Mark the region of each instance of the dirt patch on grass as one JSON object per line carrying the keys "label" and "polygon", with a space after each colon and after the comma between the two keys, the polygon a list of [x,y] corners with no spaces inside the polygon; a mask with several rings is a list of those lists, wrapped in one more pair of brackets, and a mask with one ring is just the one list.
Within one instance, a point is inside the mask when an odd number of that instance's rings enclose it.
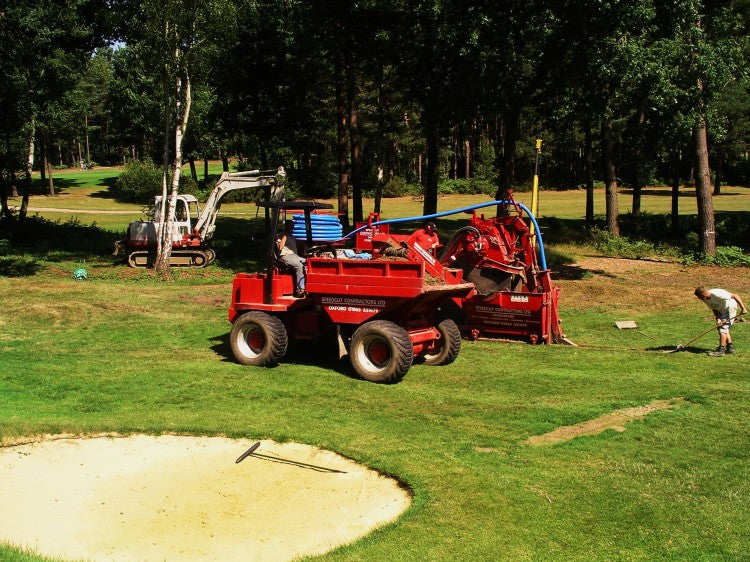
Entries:
{"label": "dirt patch on grass", "polygon": [[750,284],[746,268],[722,268],[710,266],[686,266],[678,262],[625,259],[592,256],[579,259],[576,263],[559,266],[560,276],[553,270],[553,278],[562,291],[561,302],[572,307],[583,302],[587,308],[601,307],[610,310],[615,307],[622,312],[636,312],[645,310],[666,311],[684,307],[694,299],[693,291],[698,284],[710,287],[726,287],[741,294],[750,292]]}
{"label": "dirt patch on grass", "polygon": [[395,519],[411,504],[410,494],[400,483],[334,453],[302,444],[262,441],[256,452],[238,463],[237,459],[253,445],[253,441],[168,435],[123,437],[108,435],[79,440],[57,436],[22,444],[4,443],[0,451],[0,540],[53,558],[97,560],[287,560],[321,554],[368,534],[372,529]]}
{"label": "dirt patch on grass", "polygon": [[594,435],[610,429],[620,432],[626,431],[625,425],[629,422],[641,419],[655,411],[675,409],[682,407],[686,401],[683,397],[667,400],[656,400],[644,406],[621,409],[585,422],[570,426],[564,426],[542,435],[532,436],[521,443],[531,445],[545,445],[565,442],[584,435]]}

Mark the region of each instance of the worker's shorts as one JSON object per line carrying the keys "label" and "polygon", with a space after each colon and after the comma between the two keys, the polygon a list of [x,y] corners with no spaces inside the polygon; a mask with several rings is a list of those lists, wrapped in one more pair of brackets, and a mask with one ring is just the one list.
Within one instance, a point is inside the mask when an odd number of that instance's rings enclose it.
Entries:
{"label": "worker's shorts", "polygon": [[736,308],[730,308],[721,314],[717,320],[721,320],[722,324],[716,327],[720,334],[721,333],[729,334],[731,326],[736,318]]}

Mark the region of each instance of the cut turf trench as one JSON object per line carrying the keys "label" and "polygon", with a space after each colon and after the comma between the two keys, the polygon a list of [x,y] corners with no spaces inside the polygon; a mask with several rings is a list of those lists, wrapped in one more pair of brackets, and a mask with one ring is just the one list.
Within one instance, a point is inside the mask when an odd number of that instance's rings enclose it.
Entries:
{"label": "cut turf trench", "polygon": [[241,459],[253,442],[216,437],[107,435],[81,439],[56,436],[21,444],[3,444],[0,450],[0,541],[46,556],[70,559],[103,560],[287,560],[320,554],[363,537],[377,527],[396,519],[411,504],[411,496],[402,484],[332,452],[300,444],[262,441],[254,452]]}
{"label": "cut turf trench", "polygon": [[624,433],[626,429],[625,424],[632,421],[642,419],[646,416],[656,411],[681,408],[686,402],[685,398],[678,397],[673,399],[652,401],[648,405],[617,410],[594,419],[569,426],[563,426],[544,434],[530,437],[521,443],[534,446],[554,444],[569,441],[577,437],[587,435],[595,435],[609,429]]}

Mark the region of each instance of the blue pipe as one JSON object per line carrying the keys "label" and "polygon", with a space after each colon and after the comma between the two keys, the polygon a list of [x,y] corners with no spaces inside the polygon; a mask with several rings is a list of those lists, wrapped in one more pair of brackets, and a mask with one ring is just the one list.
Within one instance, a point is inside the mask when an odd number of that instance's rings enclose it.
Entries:
{"label": "blue pipe", "polygon": [[[542,270],[546,270],[547,266],[543,242],[540,230],[536,219],[528,208],[522,203],[506,200],[495,200],[487,202],[473,205],[461,208],[428,215],[383,220],[370,223],[374,226],[389,224],[395,224],[405,222],[410,222],[419,220],[423,221],[436,218],[475,210],[476,209],[503,204],[518,206],[528,215],[533,224],[539,247],[539,251],[540,263]],[[369,227],[369,225],[365,225],[347,234],[340,240],[344,240]]]}

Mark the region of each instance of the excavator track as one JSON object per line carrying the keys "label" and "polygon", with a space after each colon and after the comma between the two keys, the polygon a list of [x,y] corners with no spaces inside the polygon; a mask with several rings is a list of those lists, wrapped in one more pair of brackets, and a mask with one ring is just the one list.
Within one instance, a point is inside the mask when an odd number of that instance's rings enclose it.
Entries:
{"label": "excavator track", "polygon": [[[173,249],[170,255],[170,267],[182,267],[203,268],[210,264],[215,260],[216,254],[212,249]],[[156,259],[156,253],[152,251],[141,250],[132,252],[128,256],[128,266],[135,268],[144,268],[153,266]]]}

